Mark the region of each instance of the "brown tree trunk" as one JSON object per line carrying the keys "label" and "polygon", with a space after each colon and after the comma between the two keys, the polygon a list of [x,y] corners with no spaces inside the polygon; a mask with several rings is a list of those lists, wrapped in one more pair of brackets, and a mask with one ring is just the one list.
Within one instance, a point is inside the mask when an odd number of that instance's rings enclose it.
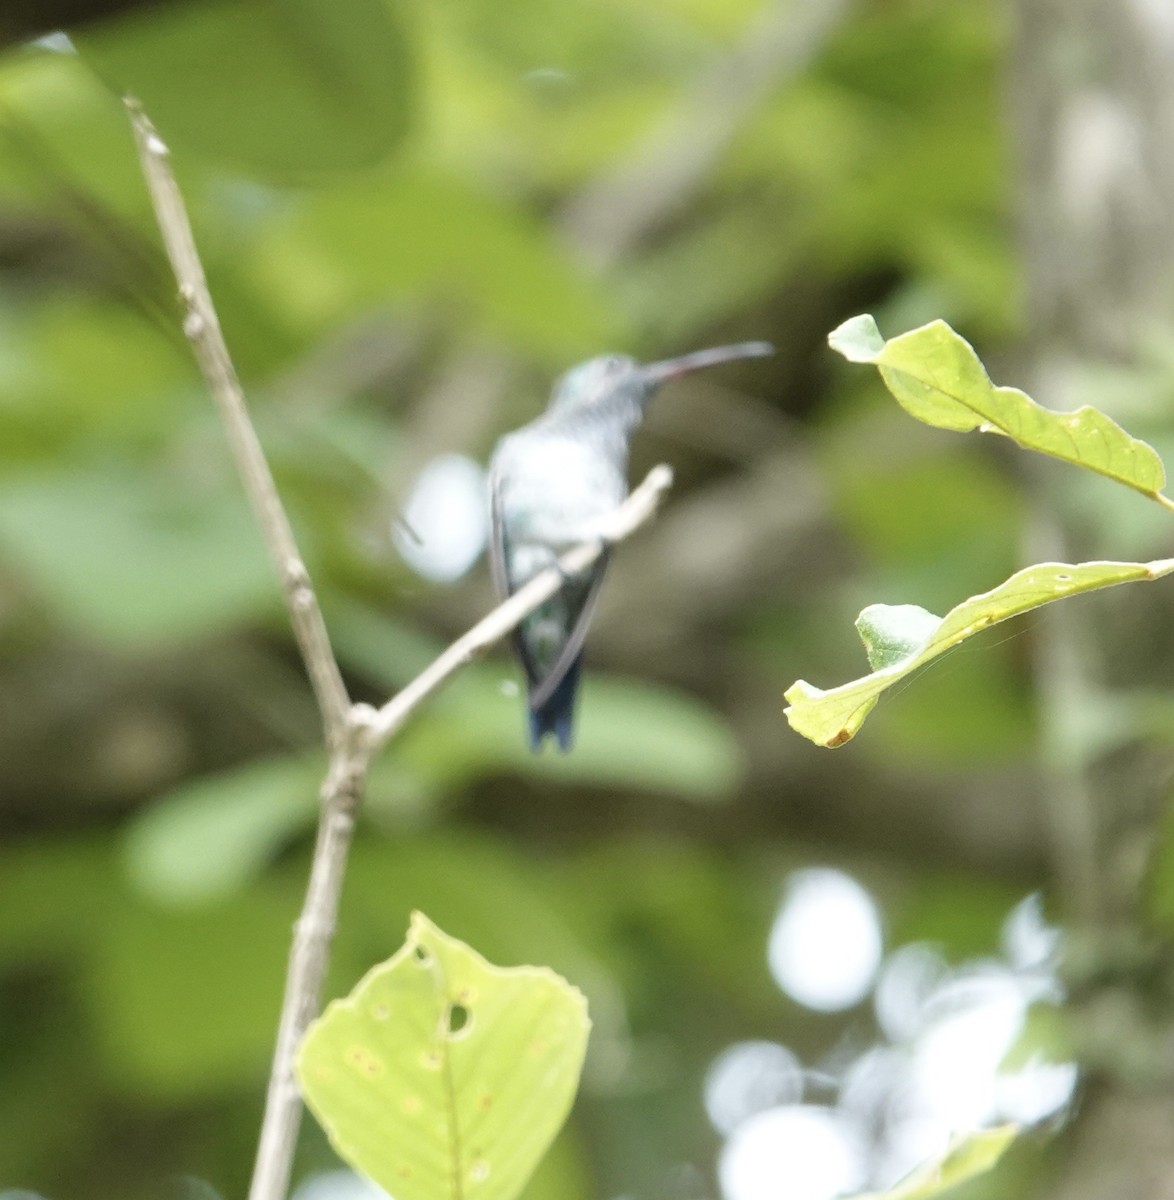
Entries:
{"label": "brown tree trunk", "polygon": [[[1013,116],[1018,154],[1018,204],[1029,318],[1027,376],[1031,392],[1049,407],[1070,408],[1086,400],[1076,386],[1090,362],[1109,360],[1121,367],[1140,366],[1156,332],[1174,330],[1174,5],[1168,0],[1017,0],[1012,82]],[[1147,941],[1141,904],[1143,861],[1134,851],[1137,828],[1125,829],[1082,749],[1072,712],[1074,696],[1092,696],[1087,663],[1074,665],[1073,645],[1081,642],[1077,616],[1050,612],[1040,628],[1038,667],[1042,705],[1044,795],[1048,805],[1057,877],[1069,933],[1069,970],[1075,1033],[1088,1067],[1085,1096],[1067,1137],[1052,1200],[1174,1200],[1174,1061],[1169,990],[1170,954]],[[1053,519],[1037,516],[1034,548],[1059,558],[1069,534]]]}

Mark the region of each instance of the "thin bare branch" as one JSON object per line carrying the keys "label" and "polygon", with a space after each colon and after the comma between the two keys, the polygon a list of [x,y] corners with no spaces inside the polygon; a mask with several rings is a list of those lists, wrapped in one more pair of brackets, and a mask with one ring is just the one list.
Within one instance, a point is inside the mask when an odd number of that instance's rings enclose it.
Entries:
{"label": "thin bare branch", "polygon": [[623,540],[650,519],[673,479],[668,466],[657,466],[600,530],[598,540],[571,549],[555,567],[536,577],[445,650],[432,664],[378,711],[362,705],[351,706],[347,742],[335,752],[322,795],[323,805],[308,891],[295,931],[250,1200],[285,1200],[302,1107],[294,1070],[297,1048],[319,1007],[354,820],[361,802],[371,758],[402,727],[416,709],[464,665],[511,630],[560,588],[566,574],[577,574],[587,569],[607,546]]}
{"label": "thin bare branch", "polygon": [[[355,822],[365,790],[369,755],[352,746],[336,753],[322,788],[322,806],[308,887],[291,946],[276,1045],[270,1075],[249,1200],[286,1200],[303,1107],[295,1072],[296,1053],[309,1024],[318,1014],[337,918],[340,897]],[[351,710],[358,730],[371,709],[360,705]]]}
{"label": "thin bare branch", "polygon": [[593,564],[606,547],[626,538],[650,518],[672,482],[672,471],[662,463],[651,470],[642,483],[615,512],[600,533],[599,540],[576,547],[562,557],[557,568],[551,568],[536,576],[450,646],[428,667],[377,712],[368,727],[367,736],[373,749],[387,741],[404,723],[416,708],[451,676],[489,646],[505,637],[526,617],[557,592],[568,575],[579,575]]}
{"label": "thin bare branch", "polygon": [[351,839],[373,754],[399,730],[412,713],[458,669],[507,633],[559,589],[566,575],[584,572],[609,545],[622,540],[650,518],[672,479],[668,466],[656,467],[600,530],[596,541],[572,549],[560,561],[507,600],[450,647],[414,681],[379,710],[349,700],[310,580],[244,403],[243,394],[220,329],[178,185],[169,167],[167,148],[139,106],[128,100],[140,161],[185,309],[183,328],[222,415],[232,452],[282,583],[291,622],[319,704],[331,761],[322,789],[320,821],[306,897],[294,931],[275,1050],[249,1199],[285,1200],[303,1107],[294,1069],[298,1047],[320,1004]]}
{"label": "thin bare branch", "polygon": [[137,102],[126,99],[140,160],[167,253],[175,274],[184,311],[183,328],[222,417],[232,453],[279,578],[292,626],[323,717],[328,746],[335,747],[343,740],[350,703],[308,572],[300,555],[268,465],[244,403],[243,391],[230,358],[210,294],[182,197],[170,167],[168,149]]}

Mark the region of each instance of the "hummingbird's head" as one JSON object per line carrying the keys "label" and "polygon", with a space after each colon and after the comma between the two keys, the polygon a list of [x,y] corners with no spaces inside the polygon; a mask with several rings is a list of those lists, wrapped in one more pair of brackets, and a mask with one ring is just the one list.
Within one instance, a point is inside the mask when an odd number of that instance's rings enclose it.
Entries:
{"label": "hummingbird's head", "polygon": [[640,408],[652,390],[643,377],[643,367],[634,359],[627,355],[611,354],[597,357],[577,365],[565,373],[555,386],[549,407],[551,412],[567,415],[574,413],[588,413],[631,403]]}
{"label": "hummingbird's head", "polygon": [[764,356],[773,353],[773,346],[764,342],[750,342],[704,350],[676,358],[643,365],[628,355],[612,354],[593,358],[571,369],[556,384],[549,407],[550,412],[565,416],[596,412],[614,414],[633,426],[639,422],[649,401],[663,383],[686,374],[735,359]]}

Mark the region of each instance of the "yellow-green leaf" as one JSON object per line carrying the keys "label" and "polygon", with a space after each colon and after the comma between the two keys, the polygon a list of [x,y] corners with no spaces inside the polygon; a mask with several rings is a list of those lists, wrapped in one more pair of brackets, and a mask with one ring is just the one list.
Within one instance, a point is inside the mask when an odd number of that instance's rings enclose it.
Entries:
{"label": "yellow-green leaf", "polygon": [[[881,669],[840,687],[825,691],[799,680],[784,694],[789,705],[784,712],[793,729],[817,744],[834,748],[852,739],[883,692],[919,667],[977,633],[1001,621],[1059,599],[1128,582],[1158,579],[1174,570],[1174,559],[1142,563],[1098,561],[1080,564],[1043,563],[1019,571],[992,591],[965,600],[934,625],[931,615],[919,609],[923,640]],[[866,625],[885,625],[882,611],[891,607],[875,605],[860,615]]]}
{"label": "yellow-green leaf", "polygon": [[945,322],[938,320],[886,341],[880,334],[873,318],[866,314],[848,320],[829,335],[829,344],[850,361],[875,365],[892,395],[913,417],[936,427],[964,432],[974,430],[1004,434],[1021,446],[1097,472],[1158,500],[1166,481],[1163,463],[1152,447],[1130,435],[1101,411],[1088,406],[1066,414],[1044,408],[1019,389],[993,385],[974,349]]}
{"label": "yellow-green leaf", "polygon": [[1020,1129],[1012,1124],[980,1131],[955,1139],[947,1149],[943,1157],[917,1169],[891,1189],[884,1192],[857,1196],[853,1200],[930,1200],[953,1187],[991,1169],[1018,1135]]}
{"label": "yellow-green leaf", "polygon": [[298,1055],[297,1072],[305,1098],[342,1158],[400,1200],[511,1200],[520,1191],[566,1118],[577,1087],[590,1026],[583,994],[546,967],[498,968],[415,913],[405,946],[389,960],[369,972],[346,999],[333,1002],[308,1031]]}

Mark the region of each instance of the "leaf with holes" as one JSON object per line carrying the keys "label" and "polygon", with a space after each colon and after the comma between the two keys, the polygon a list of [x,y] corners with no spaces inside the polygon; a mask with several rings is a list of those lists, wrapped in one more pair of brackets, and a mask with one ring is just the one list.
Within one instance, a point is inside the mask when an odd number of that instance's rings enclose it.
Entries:
{"label": "leaf with holes", "polygon": [[1174,505],[1160,493],[1165,484],[1165,469],[1154,448],[1127,433],[1103,412],[1089,406],[1065,414],[1044,408],[1018,389],[993,385],[974,349],[941,319],[886,341],[868,314],[849,319],[829,335],[829,345],[850,361],[876,365],[886,386],[904,409],[917,419],[940,428],[964,432],[974,430],[1004,434],[1022,446],[1104,475],[1134,488],[1169,507]]}
{"label": "leaf with holes", "polygon": [[347,998],[333,1002],[309,1030],[298,1053],[297,1072],[305,1098],[343,1159],[400,1200],[511,1200],[521,1190],[567,1116],[578,1084],[590,1026],[583,994],[546,967],[497,968],[416,912],[404,948],[365,976]]}
{"label": "leaf with holes", "polygon": [[830,690],[821,690],[800,679],[787,690],[785,715],[792,728],[811,741],[830,748],[841,746],[855,735],[879,699],[881,693],[929,661],[990,626],[1059,599],[1128,582],[1157,579],[1174,571],[1174,559],[1142,563],[1100,561],[1080,564],[1044,563],[1019,571],[995,589],[967,599],[941,619],[915,606],[871,605],[860,614],[857,626],[875,669],[869,675]]}

